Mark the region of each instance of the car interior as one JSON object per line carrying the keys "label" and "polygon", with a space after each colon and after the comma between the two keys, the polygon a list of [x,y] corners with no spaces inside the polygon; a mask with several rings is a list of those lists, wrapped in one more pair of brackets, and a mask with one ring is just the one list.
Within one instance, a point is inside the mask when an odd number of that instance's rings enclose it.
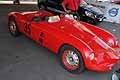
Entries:
{"label": "car interior", "polygon": [[56,22],[60,21],[60,17],[58,15],[56,16],[50,16],[46,15],[42,17],[38,16],[34,16],[32,19],[32,21],[37,22],[45,21],[50,22]]}

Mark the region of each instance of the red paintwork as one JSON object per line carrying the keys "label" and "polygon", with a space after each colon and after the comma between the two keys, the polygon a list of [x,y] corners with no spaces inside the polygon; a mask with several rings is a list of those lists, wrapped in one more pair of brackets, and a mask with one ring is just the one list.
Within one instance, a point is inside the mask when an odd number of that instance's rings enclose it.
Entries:
{"label": "red paintwork", "polygon": [[[13,12],[9,14],[9,17],[14,16],[17,23],[19,29],[21,33],[23,33],[43,46],[47,47],[48,49],[52,51],[56,54],[58,53],[60,48],[64,45],[70,45],[76,48],[81,54],[83,58],[85,63],[85,67],[88,69],[96,71],[107,71],[111,69],[111,67],[119,61],[120,61],[120,49],[117,43],[116,44],[116,39],[113,35],[106,31],[102,29],[92,25],[88,24],[87,23],[74,20],[71,20],[62,16],[61,15],[61,19],[59,22],[55,22],[51,23],[46,21],[36,22],[32,21],[32,18],[35,16],[40,16],[42,19],[46,15],[50,16],[54,15],[46,11],[35,11],[33,12],[23,12],[25,13]],[[24,24],[26,23],[30,25],[29,27],[31,31],[31,33],[29,34],[24,31],[25,26]],[[89,56],[93,51],[95,55],[95,58],[92,60],[90,60]]]}

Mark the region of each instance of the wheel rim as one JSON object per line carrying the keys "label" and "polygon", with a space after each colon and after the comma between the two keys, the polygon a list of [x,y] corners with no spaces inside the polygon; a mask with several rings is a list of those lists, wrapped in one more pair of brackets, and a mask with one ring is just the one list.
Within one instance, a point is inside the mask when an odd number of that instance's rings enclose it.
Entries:
{"label": "wheel rim", "polygon": [[10,32],[13,34],[15,34],[16,29],[16,25],[14,21],[13,23],[11,20],[10,25]]}
{"label": "wheel rim", "polygon": [[119,80],[119,79],[116,73],[113,73],[112,76],[112,80]]}
{"label": "wheel rim", "polygon": [[79,58],[77,54],[78,53],[73,52],[75,51],[69,50],[65,50],[63,53],[62,59],[63,63],[66,67],[67,68],[70,70],[76,70],[79,66]]}

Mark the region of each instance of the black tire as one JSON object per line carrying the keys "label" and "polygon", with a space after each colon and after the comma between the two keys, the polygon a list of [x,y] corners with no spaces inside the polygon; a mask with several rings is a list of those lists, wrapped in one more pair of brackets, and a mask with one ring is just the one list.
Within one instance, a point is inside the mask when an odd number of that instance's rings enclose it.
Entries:
{"label": "black tire", "polygon": [[[60,49],[60,51],[59,51],[59,60],[60,60],[60,64],[63,66],[63,68],[65,68],[67,71],[69,71],[70,73],[73,73],[73,74],[78,74],[84,71],[85,68],[85,66],[84,66],[84,61],[83,61],[83,58],[81,54],[78,50],[71,46],[68,45],[65,45]],[[77,63],[74,64],[74,65],[69,64],[69,62],[67,62],[67,59],[69,58],[70,61],[70,58],[72,59],[70,62],[72,61],[73,62],[74,61],[75,62],[74,58],[70,57],[70,54],[69,57],[67,58],[68,54],[67,52],[65,53],[65,51],[69,50],[68,51],[71,51],[72,52],[73,51],[73,55],[76,56],[76,58],[78,58],[78,60]],[[66,57],[66,61],[64,60],[64,55],[66,54],[65,58]],[[66,62],[68,64],[68,66],[66,66]],[[71,69],[67,67],[71,67]],[[75,64],[77,64],[76,66]],[[73,67],[74,69],[72,69]],[[71,54],[71,53],[70,53]],[[77,59],[76,60],[77,60]]]}
{"label": "black tire", "polygon": [[120,63],[119,63],[117,64],[116,64],[110,72],[109,75],[109,80],[120,80]]}
{"label": "black tire", "polygon": [[10,34],[15,37],[19,36],[20,34],[17,23],[16,22],[14,17],[12,16],[8,18],[10,19],[9,20],[8,24],[9,28],[8,26]]}

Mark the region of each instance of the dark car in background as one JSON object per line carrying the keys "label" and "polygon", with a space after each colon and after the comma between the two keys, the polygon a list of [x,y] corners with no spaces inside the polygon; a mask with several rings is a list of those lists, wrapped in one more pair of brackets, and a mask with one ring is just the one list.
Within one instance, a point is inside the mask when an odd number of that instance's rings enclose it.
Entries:
{"label": "dark car in background", "polygon": [[[84,1],[85,2],[81,2],[84,4],[81,4],[77,12],[78,12],[79,16],[81,21],[84,21],[92,24],[96,24],[103,21],[104,17],[104,16],[103,12],[99,9],[95,7],[93,7],[93,6],[88,4]],[[38,0],[37,3],[38,1],[38,5],[39,9],[43,9],[48,10],[54,12],[58,14],[59,13],[64,13],[64,11],[61,4],[63,0]]]}

